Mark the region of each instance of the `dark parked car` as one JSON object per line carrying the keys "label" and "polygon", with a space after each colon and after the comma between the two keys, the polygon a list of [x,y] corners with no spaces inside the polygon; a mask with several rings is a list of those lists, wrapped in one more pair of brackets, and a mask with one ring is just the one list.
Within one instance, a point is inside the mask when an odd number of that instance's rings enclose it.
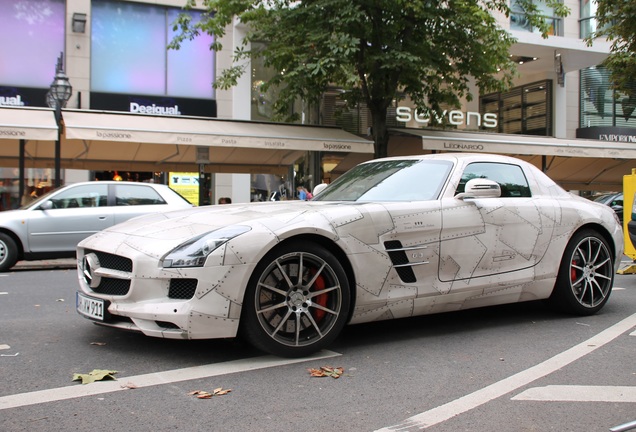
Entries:
{"label": "dark parked car", "polygon": [[134,182],[104,181],[97,181],[70,184],[54,190],[17,210],[0,212],[0,271],[9,270],[18,260],[31,260],[74,257],[77,244],[85,238],[106,228],[140,215],[193,207],[191,203],[166,185]]}
{"label": "dark parked car", "polygon": [[619,218],[622,226],[623,222],[623,193],[622,192],[618,193],[604,194],[594,199],[594,201],[604,204],[612,208],[616,213]]}

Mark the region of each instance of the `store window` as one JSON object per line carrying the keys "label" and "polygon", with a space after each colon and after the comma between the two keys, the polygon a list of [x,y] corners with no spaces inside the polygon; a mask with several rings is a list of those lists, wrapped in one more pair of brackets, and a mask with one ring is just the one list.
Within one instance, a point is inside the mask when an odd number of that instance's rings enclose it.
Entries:
{"label": "store window", "polygon": [[580,90],[579,94],[580,100],[580,128],[600,126],[625,127],[636,128],[636,81],[632,82],[631,96],[622,92],[612,89],[610,78],[610,73],[605,67],[592,67],[580,71]]}
{"label": "store window", "polygon": [[[191,41],[185,41],[180,50],[168,50],[167,46],[174,36],[172,24],[182,10],[152,5],[112,1],[94,0],[92,4],[91,90],[97,92],[153,95],[158,96],[168,95],[176,97],[213,98],[214,94],[212,86],[214,81],[215,59],[214,52],[209,49],[212,39],[209,35],[201,35]],[[197,21],[201,12],[190,12]]]}
{"label": "store window", "polygon": [[1,0],[0,5],[0,16],[2,20],[0,27],[0,56],[0,84],[9,86],[43,88],[48,88],[55,74],[56,60],[60,53],[64,51],[65,0],[25,0],[15,1]]}
{"label": "store window", "polygon": [[[539,29],[533,27],[527,18],[527,12],[517,0],[512,0],[511,3],[510,26],[511,30],[524,31],[539,33]],[[554,15],[554,9],[546,4],[545,1],[538,0],[534,0],[531,2],[538,7],[540,14],[548,20],[550,27],[549,35],[559,36],[563,36],[563,31],[562,20]]]}
{"label": "store window", "polygon": [[498,117],[498,133],[552,136],[552,122],[553,118],[552,101],[552,80],[546,80],[512,88],[509,92],[488,94],[480,97],[480,112],[482,116],[487,113],[495,113]]}

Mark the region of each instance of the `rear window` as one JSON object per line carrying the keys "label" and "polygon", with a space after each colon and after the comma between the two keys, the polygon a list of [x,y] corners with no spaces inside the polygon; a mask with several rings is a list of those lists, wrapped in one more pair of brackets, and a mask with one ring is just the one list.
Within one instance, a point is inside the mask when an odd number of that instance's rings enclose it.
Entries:
{"label": "rear window", "polygon": [[166,204],[165,200],[158,193],[158,192],[151,187],[142,184],[136,185],[127,185],[119,184],[115,186],[116,204],[118,206],[152,205]]}

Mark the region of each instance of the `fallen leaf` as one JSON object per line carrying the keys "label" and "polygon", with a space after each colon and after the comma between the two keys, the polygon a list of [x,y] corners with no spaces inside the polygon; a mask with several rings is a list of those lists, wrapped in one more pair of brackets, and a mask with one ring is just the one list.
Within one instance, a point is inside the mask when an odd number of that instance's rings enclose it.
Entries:
{"label": "fallen leaf", "polygon": [[335,379],[339,378],[344,372],[344,368],[340,367],[335,368],[330,366],[324,366],[318,369],[312,368],[308,369],[311,377],[331,377]]}
{"label": "fallen leaf", "polygon": [[121,386],[121,388],[133,389],[137,389],[138,387],[138,386],[130,382],[126,383],[126,384]]}
{"label": "fallen leaf", "polygon": [[224,389],[221,387],[214,389],[212,393],[206,391],[198,390],[193,391],[188,393],[188,395],[194,395],[199,399],[209,399],[213,397],[214,396],[218,396],[225,395],[232,391],[231,389]]}
{"label": "fallen leaf", "polygon": [[113,375],[117,373],[117,371],[109,370],[102,370],[96,369],[86,374],[81,374],[77,373],[73,375],[72,381],[76,381],[81,380],[83,384],[88,384],[97,381],[106,380],[104,379],[117,380]]}
{"label": "fallen leaf", "polygon": [[107,343],[101,342],[91,342],[90,345],[105,346],[106,344]]}

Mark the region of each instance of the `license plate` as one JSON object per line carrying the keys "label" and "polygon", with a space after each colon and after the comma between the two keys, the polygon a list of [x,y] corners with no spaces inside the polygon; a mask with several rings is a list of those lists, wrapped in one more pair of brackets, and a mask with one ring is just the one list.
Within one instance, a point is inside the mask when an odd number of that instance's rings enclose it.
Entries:
{"label": "license plate", "polygon": [[96,320],[103,321],[104,319],[104,309],[105,305],[103,300],[90,297],[86,296],[79,292],[76,292],[76,308],[79,313],[89,318]]}

